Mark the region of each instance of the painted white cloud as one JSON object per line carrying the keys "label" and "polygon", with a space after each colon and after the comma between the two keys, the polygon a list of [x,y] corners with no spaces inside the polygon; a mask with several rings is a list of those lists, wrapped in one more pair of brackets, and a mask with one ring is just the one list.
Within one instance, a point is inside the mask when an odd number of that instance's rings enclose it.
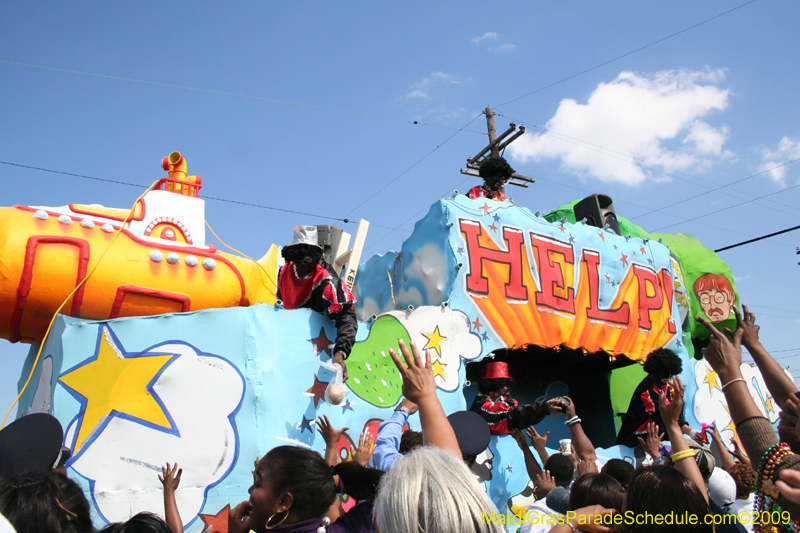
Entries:
{"label": "painted white cloud", "polygon": [[444,86],[461,84],[461,81],[454,74],[437,71],[423,78],[418,82],[410,86],[405,93],[405,100],[424,99],[429,99],[433,90]]}
{"label": "painted white cloud", "polygon": [[649,178],[660,179],[661,174],[651,174],[641,160],[675,170],[689,170],[708,165],[716,159],[733,155],[723,148],[729,134],[727,126],[714,127],[701,119],[712,112],[725,110],[729,104],[730,90],[719,88],[726,78],[723,70],[690,71],[686,70],[659,71],[650,78],[623,71],[614,81],[599,84],[584,105],[573,99],[562,99],[555,114],[545,125],[553,134],[527,133],[508,148],[515,161],[561,159],[561,170],[576,174],[583,179],[594,178],[602,181],[637,185]]}
{"label": "painted white cloud", "polygon": [[[237,433],[228,417],[238,406],[244,390],[243,379],[232,365],[223,359],[199,354],[186,344],[161,345],[152,351],[160,354],[171,353],[181,355],[164,370],[153,388],[171,415],[180,436],[162,432],[133,421],[115,417],[72,465],[76,472],[94,482],[94,497],[99,511],[111,522],[123,520],[141,511],[149,511],[163,516],[163,497],[162,486],[157,477],[166,462],[177,463],[184,468],[180,487],[176,494],[177,501],[182,520],[187,524],[197,516],[203,505],[205,488],[220,481],[233,464],[237,447]],[[75,430],[74,422],[67,428],[68,442]],[[135,499],[130,498],[130,490],[138,493]]]}
{"label": "painted white cloud", "polygon": [[[439,306],[426,306],[415,309],[411,312],[393,311],[389,313],[401,322],[421,352],[426,346],[430,346],[431,360],[437,369],[436,362],[440,364],[444,377],[440,374],[435,377],[436,383],[440,389],[452,392],[459,387],[459,370],[463,360],[470,361],[480,356],[482,345],[479,337],[471,332],[469,318],[462,312]],[[435,343],[439,348],[438,353],[431,345]],[[439,337],[445,338],[437,343]]]}
{"label": "painted white cloud", "polygon": [[762,152],[763,163],[759,166],[759,172],[770,171],[766,174],[775,182],[782,186],[786,186],[787,166],[778,166],[790,160],[800,158],[800,139],[794,139],[785,136],[780,141],[775,149],[764,149]]}
{"label": "painted white cloud", "polygon": [[482,35],[474,38],[473,38],[471,42],[479,46],[483,41],[487,40],[496,41],[498,38],[498,34],[495,32],[487,32]]}
{"label": "painted white cloud", "polygon": [[[733,435],[731,419],[724,394],[721,390],[722,383],[718,375],[716,375],[704,359],[697,362],[695,368],[695,383],[697,387],[694,398],[694,414],[699,422],[708,424],[715,422],[721,431],[723,439],[727,442]],[[744,362],[741,366],[742,375],[746,382],[750,393],[759,411],[773,423],[777,421],[779,414],[779,406],[770,394],[758,368]]]}

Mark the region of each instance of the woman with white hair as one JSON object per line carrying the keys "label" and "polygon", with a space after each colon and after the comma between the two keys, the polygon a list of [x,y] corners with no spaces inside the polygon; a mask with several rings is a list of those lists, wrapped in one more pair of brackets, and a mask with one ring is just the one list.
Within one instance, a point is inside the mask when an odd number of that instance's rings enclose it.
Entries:
{"label": "woman with white hair", "polygon": [[461,533],[468,532],[485,533],[504,532],[503,526],[494,523],[499,518],[492,503],[464,462],[452,454],[433,446],[423,446],[397,460],[392,470],[384,475],[375,502],[374,517],[379,533],[402,533],[423,531],[427,533]]}

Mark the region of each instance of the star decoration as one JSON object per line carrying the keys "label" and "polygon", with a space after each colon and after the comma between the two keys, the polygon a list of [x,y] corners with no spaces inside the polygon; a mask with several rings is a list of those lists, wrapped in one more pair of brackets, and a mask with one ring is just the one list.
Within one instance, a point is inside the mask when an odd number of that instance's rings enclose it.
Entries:
{"label": "star decoration", "polygon": [[299,425],[299,429],[301,430],[301,433],[307,429],[308,431],[313,433],[312,429],[311,428],[311,424],[314,419],[309,419],[302,415],[302,420]]}
{"label": "star decoration", "polygon": [[728,430],[735,431],[736,429],[736,427],[732,419],[731,419],[729,423],[725,427],[720,430],[723,431]]}
{"label": "star decoration", "polygon": [[330,356],[331,356],[330,348],[329,348],[332,343],[330,339],[327,338],[324,327],[321,327],[320,333],[318,337],[309,340],[314,346],[315,355],[319,356],[320,353],[324,351]]}
{"label": "star decoration", "polygon": [[646,248],[643,246],[641,246],[639,250],[640,250],[641,254],[646,254]]}
{"label": "star decoration", "polygon": [[566,229],[562,223],[559,227],[559,231],[560,230],[562,234],[565,233]]}
{"label": "star decoration", "polygon": [[441,335],[439,331],[438,324],[433,333],[426,333],[422,332],[422,335],[428,339],[428,341],[422,351],[429,349],[434,349],[439,357],[441,357],[441,349],[440,345],[442,341],[447,339]]}
{"label": "star decoration", "polygon": [[604,276],[606,279],[607,284],[611,285],[611,276],[607,273],[605,273]]}
{"label": "star decoration", "polygon": [[462,255],[465,254],[465,251],[463,247],[459,246],[457,248],[457,252]]}
{"label": "star decoration", "polygon": [[683,346],[680,339],[676,339],[676,341],[677,347],[681,347]]}
{"label": "star decoration", "polygon": [[613,249],[618,251],[618,248],[616,244],[614,244],[613,247]]}
{"label": "star decoration", "polygon": [[623,266],[627,266],[628,264],[628,256],[624,254],[621,253],[621,256],[620,261],[622,262]]}
{"label": "star decoration", "polygon": [[771,396],[767,396],[765,400],[765,405],[768,412],[773,410],[775,409],[773,403],[772,398]]}
{"label": "star decoration", "polygon": [[497,227],[493,222],[492,225],[489,226],[489,230],[490,229],[495,232],[497,232],[498,228]]}
{"label": "star decoration", "polygon": [[481,335],[483,341],[485,342],[489,340],[488,334],[485,330]]}
{"label": "star decoration", "polygon": [[491,209],[486,202],[483,206],[478,209],[482,210],[484,215],[488,215],[488,214],[491,210]]}
{"label": "star decoration", "polygon": [[349,400],[345,400],[344,404],[340,407],[342,407],[342,414],[344,414],[347,410],[354,411],[353,407],[355,406],[355,402],[350,402]]}
{"label": "star decoration", "polygon": [[717,374],[714,370],[708,370],[708,371],[703,381],[703,383],[708,385],[709,389],[709,395],[712,394],[714,388],[721,390]]}
{"label": "star decoration", "polygon": [[480,332],[481,327],[485,327],[480,323],[479,318],[480,317],[476,317],[475,321],[471,322],[472,327],[476,330],[474,331]]}
{"label": "star decoration", "polygon": [[315,374],[314,379],[314,385],[305,392],[304,395],[309,396],[313,396],[314,400],[314,404],[315,410],[318,406],[320,400],[324,399],[324,395],[328,384],[328,382],[320,382]]}
{"label": "star decoration", "polygon": [[147,426],[154,426],[170,431],[175,429],[167,411],[153,388],[161,374],[173,359],[178,357],[174,354],[143,355],[127,353],[110,328],[103,325],[100,329],[97,351],[93,356],[60,376],[59,380],[82,405],[81,416],[74,449],[78,450],[99,425],[115,416],[121,416]]}
{"label": "star decoration", "polygon": [[570,234],[568,240],[570,244],[573,244],[575,242],[575,238]]}
{"label": "star decoration", "polygon": [[495,214],[492,218],[493,218],[495,222],[499,222],[500,218],[499,215]]}
{"label": "star decoration", "polygon": [[199,516],[203,522],[204,526],[203,531],[205,533],[226,533],[228,530],[228,521],[230,510],[230,504],[228,504],[215,515],[209,514],[200,514]]}
{"label": "star decoration", "polygon": [[443,377],[441,378],[446,380],[444,368],[448,364],[443,362],[438,358],[432,363],[432,367],[434,371],[434,377],[439,376]]}
{"label": "star decoration", "polygon": [[652,259],[650,258],[648,258],[648,264],[649,262],[650,266],[653,266],[654,268],[654,263]]}
{"label": "star decoration", "polygon": [[598,235],[601,239],[604,243],[605,241],[605,240],[603,232],[599,232]]}
{"label": "star decoration", "polygon": [[509,462],[506,468],[508,474],[512,473],[513,469],[512,465]]}

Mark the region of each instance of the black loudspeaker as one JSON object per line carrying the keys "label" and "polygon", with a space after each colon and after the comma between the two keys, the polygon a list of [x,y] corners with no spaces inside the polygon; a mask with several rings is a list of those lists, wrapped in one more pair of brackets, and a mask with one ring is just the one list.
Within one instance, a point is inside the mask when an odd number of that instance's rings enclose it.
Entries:
{"label": "black loudspeaker", "polygon": [[317,225],[318,244],[323,248],[323,258],[328,264],[333,265],[336,258],[334,256],[339,246],[342,237],[343,229],[329,225]]}
{"label": "black loudspeaker", "polygon": [[620,228],[616,216],[612,200],[609,196],[601,194],[592,194],[574,205],[574,212],[577,223],[585,218],[588,224],[595,227],[602,228],[608,227],[618,235],[620,235]]}

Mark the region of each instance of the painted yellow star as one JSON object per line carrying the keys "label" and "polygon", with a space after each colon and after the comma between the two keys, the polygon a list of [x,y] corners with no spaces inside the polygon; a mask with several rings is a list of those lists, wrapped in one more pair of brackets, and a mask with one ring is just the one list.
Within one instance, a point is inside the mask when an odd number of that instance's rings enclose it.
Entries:
{"label": "painted yellow star", "polygon": [[432,364],[434,372],[434,377],[439,376],[443,377],[441,379],[445,379],[444,367],[448,365],[437,358]]}
{"label": "painted yellow star", "polygon": [[111,332],[103,326],[96,356],[60,377],[60,381],[74,393],[84,398],[84,409],[75,445],[76,450],[80,448],[86,439],[103,419],[112,414],[119,414],[172,430],[172,424],[150,388],[155,381],[155,377],[174,355],[173,354],[132,357],[127,357],[112,344]]}
{"label": "painted yellow star", "polygon": [[773,403],[772,398],[771,396],[767,396],[765,400],[766,407],[768,413],[775,409]]}
{"label": "painted yellow star", "polygon": [[431,348],[435,350],[438,356],[441,356],[441,350],[440,345],[442,341],[447,339],[441,335],[439,331],[438,324],[433,333],[429,334],[423,332],[422,335],[426,337],[429,340],[423,350],[426,350]]}
{"label": "painted yellow star", "polygon": [[721,390],[717,374],[714,370],[709,369],[703,382],[704,384],[708,384],[709,388],[709,395],[712,394],[715,387],[719,390]]}
{"label": "painted yellow star", "polygon": [[734,432],[736,431],[736,427],[732,419],[731,419],[729,423],[723,428],[722,428],[721,432],[723,431],[730,430]]}

